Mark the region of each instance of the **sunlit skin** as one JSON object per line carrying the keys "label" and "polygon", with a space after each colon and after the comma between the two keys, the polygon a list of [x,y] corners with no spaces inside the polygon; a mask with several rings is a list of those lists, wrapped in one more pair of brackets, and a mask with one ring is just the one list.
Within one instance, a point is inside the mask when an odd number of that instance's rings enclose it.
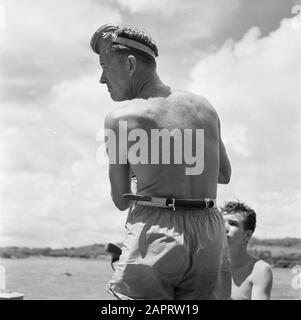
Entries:
{"label": "sunlit skin", "polygon": [[250,239],[252,235],[252,231],[250,230],[245,230],[244,227],[244,218],[241,214],[237,213],[235,214],[228,214],[224,215],[224,219],[226,228],[226,233],[228,241],[229,246],[233,247],[231,248],[236,248],[241,250],[244,249]]}
{"label": "sunlit skin", "polygon": [[[216,198],[217,183],[228,183],[231,175],[231,166],[223,143],[220,136],[220,124],[217,114],[211,105],[202,97],[172,89],[160,80],[155,67],[148,66],[131,55],[119,57],[111,48],[99,53],[99,60],[102,71],[100,83],[107,86],[109,92],[113,101],[122,101],[129,100],[129,103],[115,109],[107,115],[105,122],[105,128],[115,130],[120,120],[126,120],[129,130],[142,127],[147,131],[149,126],[157,128],[176,127],[184,125],[189,128],[204,128],[206,133],[205,140],[206,149],[205,158],[205,171],[202,175],[190,176],[184,175],[182,170],[175,166],[160,167],[154,166],[111,164],[109,170],[113,203],[122,211],[129,207],[129,202],[122,197],[123,194],[131,192],[129,177],[132,171],[138,179],[138,192],[143,195],[172,196],[176,198],[196,199],[201,198]],[[160,175],[161,179],[156,179]]]}
{"label": "sunlit skin", "polygon": [[107,51],[99,56],[100,65],[102,69],[102,75],[101,73],[100,83],[106,85],[113,101],[122,101],[128,99],[130,94],[130,90],[128,85],[130,78],[126,71],[126,65],[121,65],[118,61],[116,57],[108,55]]}
{"label": "sunlit skin", "polygon": [[111,54],[111,50],[107,50],[99,55],[99,60],[102,71],[100,83],[106,85],[113,101],[121,101],[130,100],[136,98],[141,98],[146,99],[150,97],[167,97],[170,93],[170,88],[162,83],[154,69],[142,67],[137,61],[135,57],[131,55],[127,57],[117,57],[116,54]]}
{"label": "sunlit skin", "polygon": [[[129,101],[121,104],[107,115],[105,119],[105,128],[114,132],[116,137],[116,159],[125,154],[127,162],[110,161],[109,172],[112,199],[117,208],[122,211],[130,208],[131,203],[121,195],[132,193],[130,177],[134,174],[137,180],[137,193],[144,196],[183,199],[216,199],[217,183],[229,183],[231,174],[231,167],[220,133],[220,123],[218,115],[212,106],[204,97],[188,92],[172,89],[161,81],[157,73],[155,60],[140,55],[135,50],[128,51],[121,48],[107,47],[101,52],[103,46],[99,43],[99,61],[102,71],[100,83],[108,88],[112,101]],[[204,130],[204,143],[206,150],[204,157],[204,173],[192,175],[185,174],[186,163],[147,163],[131,161],[128,152],[130,147],[136,142],[130,139],[124,143],[123,137],[127,138],[127,132],[131,133],[135,129],[141,129],[149,141],[153,129],[160,130],[186,129],[194,130],[201,128]],[[220,257],[222,250],[224,231],[223,222],[219,220],[215,225],[216,237],[210,237],[206,243],[205,253],[206,261],[205,271],[195,270],[201,274],[196,277],[210,284],[210,290],[201,285],[198,290],[204,290],[210,297],[214,295],[215,285],[219,272]],[[130,270],[140,270],[139,253],[137,260],[132,258],[130,244],[127,250],[122,252],[120,265],[128,265]],[[144,242],[143,229],[140,235],[129,235],[134,239],[133,243],[139,242],[139,248]],[[147,150],[147,154],[151,155],[151,143],[146,143],[142,146]],[[126,122],[126,132],[121,132],[119,126],[121,122]],[[174,144],[170,143],[170,155],[174,155]],[[198,146],[195,142],[192,146],[192,154]],[[164,257],[160,252],[159,259],[161,264]],[[184,236],[185,228],[177,231]],[[160,232],[165,238],[165,233],[162,226]],[[164,276],[164,280],[168,285],[168,276]],[[153,222],[147,223],[147,228],[152,226]],[[176,249],[181,248],[177,240]],[[155,238],[151,241],[156,241],[156,230],[154,232]],[[188,296],[193,293],[184,291]],[[151,281],[155,289],[157,284]],[[139,269],[131,269],[133,265]],[[142,271],[145,267],[142,261]],[[152,265],[147,267],[156,269]],[[188,283],[189,290],[193,290]],[[176,287],[174,280],[172,286]],[[131,289],[130,283],[126,284]],[[130,209],[129,213],[135,212]],[[137,218],[133,217],[134,223]],[[212,244],[207,245],[211,240]],[[137,220],[137,225],[141,224]],[[168,239],[172,238],[168,234]],[[123,136],[119,137],[120,132]]]}
{"label": "sunlit skin", "polygon": [[239,213],[228,214],[224,214],[224,218],[229,249],[229,256],[231,267],[232,283],[231,294],[231,298],[235,300],[266,300],[270,299],[272,284],[272,271],[270,265],[265,262],[250,255],[247,250],[247,246],[252,234],[252,230],[246,230],[244,225],[245,219],[243,215]]}

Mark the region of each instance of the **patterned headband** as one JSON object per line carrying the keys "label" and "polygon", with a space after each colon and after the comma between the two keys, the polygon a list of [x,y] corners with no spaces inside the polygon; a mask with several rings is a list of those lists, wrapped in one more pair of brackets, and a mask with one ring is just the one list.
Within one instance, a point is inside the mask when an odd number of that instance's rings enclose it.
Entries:
{"label": "patterned headband", "polygon": [[[96,31],[92,37],[90,44],[92,48],[95,53],[99,54],[99,51],[106,50],[114,43],[123,45],[132,48],[139,50],[148,54],[155,58],[156,58],[156,54],[155,53],[152,49],[145,45],[135,40],[130,39],[118,36],[113,33],[119,30],[117,26],[108,25],[104,25],[97,29]],[[100,39],[103,40],[102,45],[99,45],[105,48],[101,49],[98,49],[97,45]]]}

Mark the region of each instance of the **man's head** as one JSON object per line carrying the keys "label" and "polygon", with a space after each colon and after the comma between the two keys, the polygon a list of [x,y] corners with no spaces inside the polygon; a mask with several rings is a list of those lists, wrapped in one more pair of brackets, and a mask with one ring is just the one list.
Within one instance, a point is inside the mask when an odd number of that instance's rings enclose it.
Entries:
{"label": "man's head", "polygon": [[132,87],[133,83],[139,81],[139,78],[143,77],[150,73],[154,73],[156,69],[156,63],[155,59],[158,55],[158,50],[154,41],[143,31],[139,31],[135,29],[127,28],[120,28],[116,26],[105,25],[98,29],[94,34],[91,40],[91,46],[94,52],[99,55],[100,64],[103,70],[100,81],[101,84],[106,84],[113,100],[118,101],[128,100],[134,98],[132,91]]}
{"label": "man's head", "polygon": [[248,206],[242,202],[236,201],[230,201],[225,204],[221,209],[223,214],[226,228],[226,233],[228,240],[229,246],[236,246],[247,245],[247,244],[256,228],[256,215],[255,211]]}

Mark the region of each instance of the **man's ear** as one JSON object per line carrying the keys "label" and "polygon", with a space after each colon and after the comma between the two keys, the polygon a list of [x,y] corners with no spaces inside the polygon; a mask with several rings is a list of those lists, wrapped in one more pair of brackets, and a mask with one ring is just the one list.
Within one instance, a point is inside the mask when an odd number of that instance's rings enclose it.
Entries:
{"label": "man's ear", "polygon": [[245,233],[245,239],[246,243],[248,243],[252,236],[253,232],[252,230],[247,230]]}
{"label": "man's ear", "polygon": [[133,55],[129,55],[127,59],[127,69],[129,73],[130,76],[132,76],[136,70],[137,65],[135,64],[137,63],[136,59]]}

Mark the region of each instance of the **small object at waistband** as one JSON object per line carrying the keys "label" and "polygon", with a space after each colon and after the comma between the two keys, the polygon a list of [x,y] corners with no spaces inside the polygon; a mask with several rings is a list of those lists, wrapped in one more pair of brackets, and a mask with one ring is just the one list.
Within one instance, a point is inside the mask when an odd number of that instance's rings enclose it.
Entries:
{"label": "small object at waistband", "polygon": [[113,243],[107,243],[105,247],[105,251],[111,254],[111,266],[113,270],[115,270],[114,266],[114,262],[118,261],[122,252],[121,248],[115,244]]}
{"label": "small object at waistband", "polygon": [[201,209],[216,208],[216,200],[207,198],[203,199],[177,199],[169,197],[167,198],[154,197],[132,194],[124,194],[122,198],[132,201],[136,201],[136,204],[141,205],[149,206],[166,208],[170,208],[175,211],[176,208],[193,209]]}

